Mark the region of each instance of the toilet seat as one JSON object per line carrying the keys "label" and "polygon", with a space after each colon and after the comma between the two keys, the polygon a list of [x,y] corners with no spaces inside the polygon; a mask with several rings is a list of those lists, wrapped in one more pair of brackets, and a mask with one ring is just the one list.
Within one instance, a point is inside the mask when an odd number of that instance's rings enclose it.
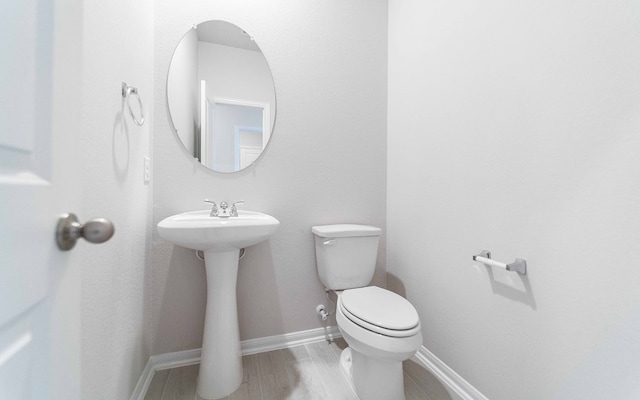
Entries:
{"label": "toilet seat", "polygon": [[355,324],[365,329],[385,336],[402,338],[416,335],[420,330],[419,317],[414,307],[404,298],[390,291],[374,286],[346,290],[340,295],[339,307],[345,317]]}

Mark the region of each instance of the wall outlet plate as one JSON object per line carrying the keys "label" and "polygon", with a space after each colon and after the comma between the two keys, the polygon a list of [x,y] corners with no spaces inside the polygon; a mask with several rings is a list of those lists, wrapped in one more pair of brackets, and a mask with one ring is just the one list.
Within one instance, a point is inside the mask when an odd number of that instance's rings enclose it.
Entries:
{"label": "wall outlet plate", "polygon": [[151,178],[151,164],[150,157],[148,156],[144,156],[144,167],[143,171],[144,177],[144,183],[147,184],[150,182]]}

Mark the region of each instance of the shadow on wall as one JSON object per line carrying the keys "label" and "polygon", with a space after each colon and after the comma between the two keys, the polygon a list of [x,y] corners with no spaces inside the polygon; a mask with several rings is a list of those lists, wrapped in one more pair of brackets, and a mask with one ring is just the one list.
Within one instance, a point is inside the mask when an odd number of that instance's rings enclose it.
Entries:
{"label": "shadow on wall", "polygon": [[404,283],[396,276],[390,273],[387,273],[387,289],[405,298],[406,298],[406,289]]}
{"label": "shadow on wall", "polygon": [[505,271],[486,266],[492,291],[495,294],[529,306],[534,310],[537,308],[535,299],[528,275],[520,275],[514,272]]}
{"label": "shadow on wall", "polygon": [[116,114],[114,121],[112,132],[112,163],[117,181],[122,184],[126,179],[127,175],[127,171],[129,171],[130,157],[131,149],[130,151],[129,129],[123,113],[124,107],[124,99],[122,109],[123,110]]}
{"label": "shadow on wall", "polygon": [[[279,290],[273,290],[281,286],[277,279],[270,239],[245,249],[245,255],[240,259],[239,263],[237,289],[238,316],[241,340],[253,339],[286,333],[283,320],[281,303],[288,300],[285,298],[280,298],[281,294]],[[247,332],[254,332],[248,336]]]}
{"label": "shadow on wall", "polygon": [[162,302],[158,311],[157,342],[155,348],[155,354],[198,348],[201,348],[204,325],[204,317],[206,301],[206,277],[204,263],[196,258],[194,250],[183,248],[179,246],[171,246],[171,257],[169,262],[165,285],[162,289]]}

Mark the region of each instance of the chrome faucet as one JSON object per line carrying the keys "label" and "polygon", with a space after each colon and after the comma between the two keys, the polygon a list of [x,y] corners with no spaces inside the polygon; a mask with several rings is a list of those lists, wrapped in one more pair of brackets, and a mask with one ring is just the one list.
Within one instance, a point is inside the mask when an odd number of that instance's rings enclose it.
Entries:
{"label": "chrome faucet", "polygon": [[244,200],[240,200],[235,202],[234,202],[231,207],[231,216],[234,217],[238,217],[238,211],[236,207],[236,204],[244,204]]}
{"label": "chrome faucet", "polygon": [[228,205],[226,201],[222,201],[220,204],[219,208],[219,212],[218,216],[221,217],[231,217]]}
{"label": "chrome faucet", "polygon": [[204,202],[209,203],[213,205],[210,213],[210,217],[219,217],[223,218],[234,217],[238,217],[238,212],[236,204],[243,204],[244,200],[237,201],[233,203],[230,208],[226,201],[222,201],[219,207],[215,202],[205,199]]}
{"label": "chrome faucet", "polygon": [[212,204],[212,208],[209,216],[211,217],[218,216],[218,207],[216,203],[207,199],[206,198],[203,202]]}

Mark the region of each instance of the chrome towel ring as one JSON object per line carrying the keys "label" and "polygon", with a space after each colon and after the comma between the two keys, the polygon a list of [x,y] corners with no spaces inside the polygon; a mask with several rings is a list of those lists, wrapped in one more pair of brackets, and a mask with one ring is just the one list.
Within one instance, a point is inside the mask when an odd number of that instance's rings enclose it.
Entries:
{"label": "chrome towel ring", "polygon": [[[135,123],[141,127],[144,123],[144,112],[142,102],[138,92],[137,88],[130,86],[126,83],[122,81],[122,96],[125,100],[130,114]],[[135,115],[129,101],[132,94],[136,96],[139,105],[140,111],[140,118],[138,119]]]}

